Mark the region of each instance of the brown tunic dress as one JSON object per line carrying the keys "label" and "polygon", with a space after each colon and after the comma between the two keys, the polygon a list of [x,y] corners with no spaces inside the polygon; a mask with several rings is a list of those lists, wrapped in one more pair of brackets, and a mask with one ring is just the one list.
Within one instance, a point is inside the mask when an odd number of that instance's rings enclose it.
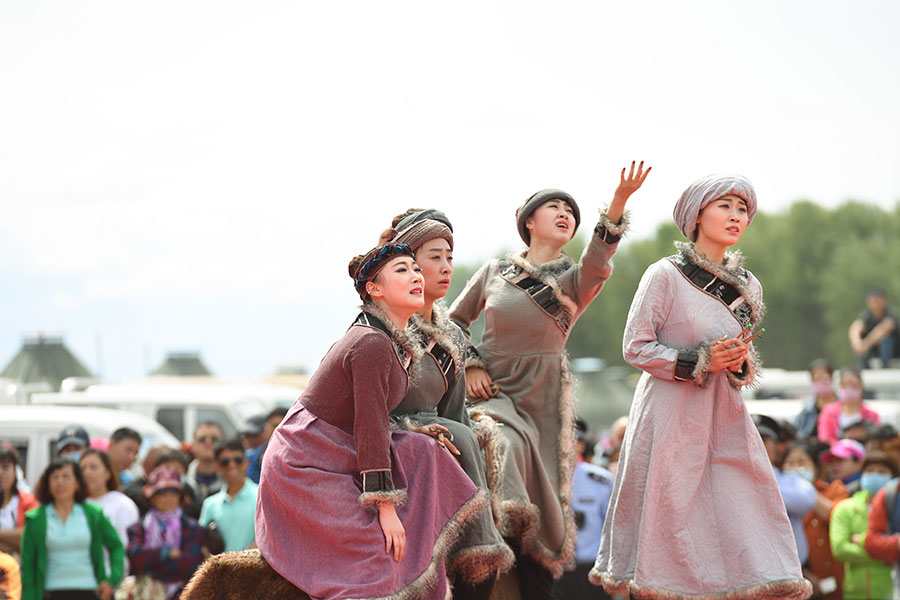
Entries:
{"label": "brown tunic dress", "polygon": [[[273,434],[264,458],[256,511],[256,540],[263,557],[277,572],[315,599],[377,598],[382,599],[445,598],[446,594],[445,560],[454,550],[464,523],[487,502],[449,453],[427,435],[390,429],[389,413],[408,391],[408,375],[404,365],[415,350],[401,334],[372,315],[363,314],[342,339],[331,347],[304,392]],[[393,499],[406,533],[406,554],[399,564],[386,552],[376,504]]]}
{"label": "brown tunic dress", "polygon": [[531,265],[522,254],[487,262],[472,278],[451,307],[450,316],[468,335],[469,324],[485,311],[485,332],[477,350],[470,347],[465,366],[484,366],[500,389],[496,396],[473,407],[475,412],[485,412],[500,424],[505,443],[501,489],[500,531],[504,537],[517,540],[522,552],[532,557],[558,577],[574,555],[575,526],[571,506],[571,486],[574,463],[574,401],[565,345],[571,326],[598,294],[612,270],[611,258],[626,224],[614,225],[603,214],[578,264],[566,256],[541,265]]}

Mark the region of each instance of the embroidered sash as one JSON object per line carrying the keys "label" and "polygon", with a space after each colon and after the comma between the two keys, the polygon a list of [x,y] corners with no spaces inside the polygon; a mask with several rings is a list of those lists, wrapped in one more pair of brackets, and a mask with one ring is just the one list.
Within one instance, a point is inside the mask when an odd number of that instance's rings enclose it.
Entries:
{"label": "embroidered sash", "polygon": [[[733,284],[723,280],[712,273],[697,265],[684,255],[679,253],[668,258],[679,270],[686,279],[703,292],[719,300],[726,305],[738,321],[744,326],[749,325],[752,314],[750,305]],[[741,268],[741,276],[746,272]]]}
{"label": "embroidered sash", "polygon": [[568,333],[572,321],[572,317],[564,306],[556,299],[550,286],[533,277],[517,264],[502,259],[500,263],[500,276],[529,294],[538,306],[549,316],[554,319],[564,333]]}
{"label": "embroidered sash", "polygon": [[382,321],[375,317],[365,312],[361,312],[354,321],[354,324],[359,324],[375,328],[385,333],[390,339],[396,351],[401,364],[409,374],[412,358],[401,346],[394,342],[394,339],[390,331]]}

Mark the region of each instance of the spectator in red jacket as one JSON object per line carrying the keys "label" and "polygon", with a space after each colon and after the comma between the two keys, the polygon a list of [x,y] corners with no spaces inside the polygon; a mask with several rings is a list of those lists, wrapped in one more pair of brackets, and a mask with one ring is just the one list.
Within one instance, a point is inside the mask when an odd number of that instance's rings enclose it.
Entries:
{"label": "spectator in red jacket", "polygon": [[870,557],[881,560],[889,564],[896,564],[900,559],[900,508],[897,501],[899,480],[895,478],[874,495],[870,507],[869,522],[864,544],[865,549]]}

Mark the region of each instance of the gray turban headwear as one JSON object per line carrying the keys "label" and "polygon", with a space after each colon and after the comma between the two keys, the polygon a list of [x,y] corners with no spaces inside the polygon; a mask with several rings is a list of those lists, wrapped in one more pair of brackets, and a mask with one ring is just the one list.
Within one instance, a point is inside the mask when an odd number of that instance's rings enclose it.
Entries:
{"label": "gray turban headwear", "polygon": [[575,220],[575,228],[572,233],[574,235],[580,223],[580,209],[572,196],[564,191],[556,189],[546,189],[536,193],[527,199],[516,211],[517,228],[520,236],[526,244],[530,244],[530,233],[527,229],[526,224],[526,220],[531,216],[533,212],[543,204],[552,200],[562,200],[569,204],[572,209]]}
{"label": "gray turban headwear", "polygon": [[451,224],[445,215],[440,211],[432,209],[427,209],[406,217],[397,224],[397,232],[393,237],[391,241],[395,243],[407,244],[414,250],[429,240],[439,238],[446,239],[452,251],[454,243]]}
{"label": "gray turban headwear", "polygon": [[753,187],[749,180],[740,175],[709,175],[694,182],[686,189],[675,206],[673,212],[673,219],[685,237],[694,241],[699,215],[702,209],[711,202],[730,194],[737,196],[746,202],[748,213],[748,224],[752,221],[757,209],[757,198]]}

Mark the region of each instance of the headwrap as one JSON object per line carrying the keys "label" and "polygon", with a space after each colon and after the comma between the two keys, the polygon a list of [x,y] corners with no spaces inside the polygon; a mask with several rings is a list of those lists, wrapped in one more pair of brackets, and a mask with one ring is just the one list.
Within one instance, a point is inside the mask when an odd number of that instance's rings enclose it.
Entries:
{"label": "headwrap", "polygon": [[752,221],[757,209],[757,199],[752,184],[744,176],[736,175],[709,175],[694,182],[686,189],[675,206],[673,212],[673,219],[685,237],[695,242],[695,233],[700,212],[705,207],[711,202],[730,194],[734,195],[742,199],[747,203],[748,217],[748,224]]}
{"label": "headwrap", "polygon": [[392,259],[399,256],[408,256],[414,259],[414,253],[408,244],[402,243],[387,243],[377,246],[352,262],[358,262],[353,275],[355,288],[363,302],[367,299],[366,283],[373,280],[379,271]]}
{"label": "headwrap", "polygon": [[530,217],[533,212],[543,204],[552,200],[562,200],[569,204],[572,209],[575,220],[575,228],[573,231],[573,236],[580,223],[580,209],[572,196],[562,190],[554,189],[546,189],[536,193],[527,199],[516,211],[517,228],[520,236],[526,244],[530,244],[530,233],[526,227],[526,220]]}
{"label": "headwrap", "polygon": [[392,243],[400,243],[407,244],[414,250],[418,248],[427,241],[438,238],[446,239],[452,251],[454,245],[453,240],[452,229],[446,224],[437,220],[425,219],[416,221],[404,228],[399,227],[405,220],[398,224],[398,231],[391,240]]}
{"label": "headwrap", "polygon": [[415,223],[426,219],[440,222],[447,226],[452,233],[453,229],[452,224],[443,212],[435,209],[424,209],[407,216],[397,223],[396,228],[399,232]]}

